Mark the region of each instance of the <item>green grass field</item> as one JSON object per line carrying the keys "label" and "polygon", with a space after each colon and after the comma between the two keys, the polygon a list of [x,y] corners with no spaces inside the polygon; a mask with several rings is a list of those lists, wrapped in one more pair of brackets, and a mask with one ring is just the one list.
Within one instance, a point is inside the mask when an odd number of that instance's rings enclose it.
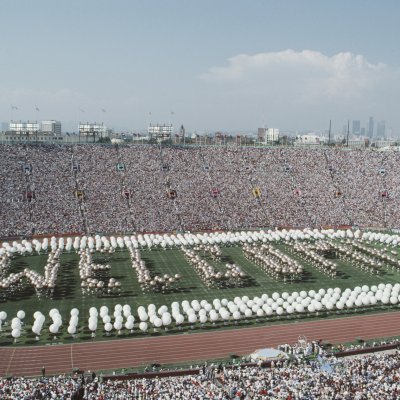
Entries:
{"label": "green grass field", "polygon": [[[94,257],[95,262],[106,262],[111,264],[110,276],[122,282],[121,296],[99,298],[91,296],[83,296],[81,290],[81,282],[78,269],[78,255],[74,253],[64,253],[61,257],[61,266],[53,299],[43,298],[39,300],[36,296],[34,289],[29,286],[6,301],[0,301],[0,309],[7,312],[9,321],[16,316],[17,310],[24,310],[26,314],[26,330],[19,340],[19,343],[35,344],[34,336],[30,330],[34,312],[39,310],[47,316],[39,345],[52,338],[47,330],[51,322],[47,312],[52,308],[57,308],[62,315],[63,325],[59,335],[59,341],[71,341],[66,331],[68,324],[70,311],[74,306],[80,310],[80,318],[78,339],[90,339],[90,333],[87,329],[87,321],[90,307],[94,306],[98,308],[104,305],[108,306],[111,315],[115,304],[129,304],[132,308],[132,313],[136,315],[135,308],[141,305],[146,306],[151,303],[160,306],[164,304],[168,306],[174,301],[206,299],[211,302],[215,298],[232,300],[236,296],[260,296],[264,293],[271,294],[275,292],[307,290],[333,287],[350,288],[365,284],[369,285],[400,282],[400,272],[385,268],[383,274],[378,276],[366,273],[340,260],[335,260],[339,265],[338,276],[332,279],[317,270],[300,258],[296,258],[304,265],[304,276],[301,282],[285,283],[274,279],[244,257],[241,247],[224,247],[221,263],[214,263],[216,269],[221,269],[226,262],[238,263],[250,277],[247,287],[215,289],[207,288],[190,265],[185,260],[182,252],[178,250],[144,250],[140,253],[153,274],[174,274],[179,273],[182,277],[179,290],[175,292],[150,294],[142,292],[131,264],[128,252],[124,250],[108,255],[97,253]],[[12,272],[18,272],[28,267],[42,274],[48,256],[44,254],[26,257],[19,256],[12,260]],[[8,345],[12,343],[9,325],[0,334],[0,345]],[[99,319],[97,340],[104,338],[102,323]],[[276,246],[287,254],[287,245]]]}

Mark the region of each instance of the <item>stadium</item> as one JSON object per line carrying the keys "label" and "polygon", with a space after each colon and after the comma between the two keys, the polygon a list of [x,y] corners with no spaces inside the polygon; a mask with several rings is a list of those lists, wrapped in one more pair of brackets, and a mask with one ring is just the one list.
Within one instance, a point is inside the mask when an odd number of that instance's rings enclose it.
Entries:
{"label": "stadium", "polygon": [[[226,399],[297,398],[397,398],[400,392],[398,369],[400,360],[396,350],[398,343],[400,285],[399,226],[400,198],[399,153],[394,151],[354,150],[330,147],[310,149],[285,147],[122,145],[0,145],[0,235],[3,241],[0,250],[0,397],[11,398],[17,385],[22,399],[54,394],[54,398]],[[288,358],[250,358],[250,354],[263,349],[280,349]],[[389,351],[356,359],[347,355],[378,350]],[[23,379],[41,375],[57,376],[46,381]]]}

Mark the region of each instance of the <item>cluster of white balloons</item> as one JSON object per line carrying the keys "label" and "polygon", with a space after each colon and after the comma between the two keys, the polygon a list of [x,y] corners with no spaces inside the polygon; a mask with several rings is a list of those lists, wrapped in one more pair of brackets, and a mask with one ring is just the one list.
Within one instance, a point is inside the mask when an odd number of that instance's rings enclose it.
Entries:
{"label": "cluster of white balloons", "polygon": [[[104,330],[106,331],[106,335],[109,335],[113,328],[118,332],[118,335],[120,335],[123,328],[123,326],[127,329],[133,332],[134,324],[135,319],[131,312],[131,308],[130,305],[126,304],[123,306],[119,304],[114,306],[114,311],[113,315],[114,319],[114,323],[112,325],[112,319],[110,315],[109,316],[109,311],[107,306],[102,306],[100,309],[100,314],[99,314],[102,319],[104,326]],[[123,323],[123,318],[126,318],[125,326]]]}
{"label": "cluster of white balloons", "polygon": [[366,246],[362,243],[358,241],[352,241],[353,248],[354,247],[366,254],[385,264],[393,267],[400,268],[400,260],[397,259],[397,252],[394,250],[390,250],[386,247],[382,249],[373,248]]}
{"label": "cluster of white balloons", "polygon": [[237,264],[233,263],[232,264],[228,263],[224,265],[226,269],[225,276],[225,277],[228,281],[228,286],[233,287],[235,287],[242,286],[247,277],[247,275],[241,266]]}
{"label": "cluster of white balloons", "polygon": [[0,333],[2,330],[2,328],[3,322],[4,324],[7,318],[7,313],[4,311],[0,311]]}
{"label": "cluster of white balloons", "polygon": [[73,308],[70,312],[70,317],[69,324],[67,330],[68,334],[69,333],[74,339],[77,331],[77,327],[79,322],[79,311],[77,308]]}
{"label": "cluster of white balloons", "polygon": [[0,291],[2,295],[2,297],[7,298],[9,294],[15,293],[18,289],[22,289],[23,285],[22,284],[22,279],[25,275],[26,277],[24,270],[23,272],[15,273],[11,273],[6,277],[0,280]]}
{"label": "cluster of white balloons", "polygon": [[222,253],[221,249],[218,245],[214,244],[215,245],[206,244],[202,244],[197,246],[196,246],[193,248],[195,251],[199,251],[204,253],[209,253],[214,260],[220,260]]}
{"label": "cluster of white balloons", "polygon": [[41,331],[43,327],[45,321],[45,317],[40,311],[36,311],[33,316],[34,316],[34,322],[32,326],[32,331],[36,336],[36,340],[38,340],[40,339]]}
{"label": "cluster of white balloons", "polygon": [[193,249],[185,248],[183,246],[182,250],[186,259],[190,265],[192,265],[195,270],[200,278],[205,283],[207,287],[219,286],[224,278],[223,274],[221,272],[217,272],[215,268],[206,260],[200,256],[198,252]]}
{"label": "cluster of white balloons", "polygon": [[21,331],[23,323],[23,319],[25,318],[25,311],[21,310],[17,312],[17,317],[14,317],[11,322],[11,328],[12,330],[11,335],[14,339],[14,342],[18,341],[17,340],[21,335]]}
{"label": "cluster of white balloons", "polygon": [[11,266],[11,260],[9,255],[2,249],[1,248],[0,251],[3,250],[3,254],[0,254],[0,277],[3,277],[9,270]]}
{"label": "cluster of white balloons", "polygon": [[329,260],[322,255],[317,253],[315,244],[305,243],[299,242],[295,242],[293,246],[293,250],[298,253],[306,260],[309,262],[316,268],[330,277],[333,278],[337,275],[337,265],[333,261]]}
{"label": "cluster of white balloons", "polygon": [[166,330],[171,323],[172,319],[171,315],[168,311],[168,307],[164,305],[163,305],[157,310],[155,305],[151,303],[148,307],[147,315],[148,314],[149,321],[153,326],[154,331],[157,331],[157,329],[163,326],[164,326]]}
{"label": "cluster of white balloons", "polygon": [[[239,265],[235,264],[225,264],[226,270],[224,273],[219,273],[214,270],[215,269],[202,258],[203,263],[197,264],[197,266],[201,266],[202,264],[207,267],[208,272],[214,274],[215,282],[216,283],[223,281],[230,287],[242,286],[244,280],[246,279],[247,275]],[[209,254],[213,260],[220,261],[222,256],[222,252],[221,247],[215,244],[213,245],[207,245],[201,244],[193,247],[193,251],[199,253],[198,257],[202,257]],[[207,276],[207,272],[202,267],[199,272],[204,272],[204,275]]]}
{"label": "cluster of white balloons", "polygon": [[79,250],[80,259],[78,264],[81,281],[81,286],[83,294],[100,295],[106,292],[109,294],[114,294],[119,293],[122,284],[114,278],[109,279],[108,283],[103,280],[95,278],[97,272],[108,272],[112,267],[108,264],[97,264],[93,262],[92,254],[94,250],[87,249]]}
{"label": "cluster of white balloons", "polygon": [[[361,231],[357,231],[354,233],[354,237],[371,243],[375,242],[379,242],[379,243],[388,245],[397,246],[400,242],[400,235],[376,232],[372,232],[368,231],[361,233],[357,233]],[[350,230],[348,237],[352,237],[349,235],[351,235]]]}
{"label": "cluster of white balloons", "polygon": [[[28,254],[32,254],[33,250],[32,243],[26,240],[22,240],[20,243],[14,240],[11,244],[7,242],[3,242],[1,247],[0,250],[0,256],[6,255],[11,258],[14,254],[19,254],[23,255]],[[39,252],[41,248],[41,244],[39,250]],[[36,246],[35,249],[36,251]]]}
{"label": "cluster of white balloons", "polygon": [[98,318],[99,314],[96,308],[95,307],[91,307],[89,310],[88,328],[92,333],[92,337],[95,337],[96,334],[95,333],[97,329],[98,322]]}
{"label": "cluster of white balloons", "polygon": [[168,274],[151,276],[150,271],[147,267],[145,261],[141,259],[141,255],[139,250],[133,248],[131,243],[127,243],[127,247],[131,257],[132,267],[135,271],[138,278],[139,285],[144,292],[152,291],[153,292],[164,292],[172,289],[176,289],[178,283],[181,278],[180,274],[176,274],[172,276]]}
{"label": "cluster of white balloons", "polygon": [[282,252],[278,249],[269,244],[262,244],[261,246],[255,245],[244,244],[242,249],[245,257],[264,270],[268,274],[276,278],[282,278],[285,282],[287,278],[294,279],[302,276],[303,268],[298,262]]}
{"label": "cluster of white balloons", "polygon": [[400,242],[400,235],[357,230],[314,229],[306,228],[301,230],[295,229],[226,232],[169,234],[141,234],[121,237],[89,236],[61,238],[45,238],[41,241],[35,239],[31,242],[24,240],[20,242],[15,241],[11,244],[7,242],[3,243],[0,249],[0,257],[5,254],[11,256],[15,254],[25,255],[35,252],[47,251],[49,247],[53,250],[59,249],[69,251],[77,251],[87,249],[101,251],[113,251],[129,246],[135,249],[142,248],[163,248],[188,247],[202,245],[212,246],[217,245],[239,245],[245,243],[264,242],[262,243],[296,240],[339,239],[354,238],[369,242],[377,242],[388,245],[397,246]]}
{"label": "cluster of white balloons", "polygon": [[0,289],[7,298],[7,294],[15,293],[17,287],[22,289],[22,279],[26,278],[27,282],[33,286],[39,298],[42,294],[46,294],[51,297],[53,295],[60,265],[59,258],[61,253],[61,249],[52,249],[48,256],[47,262],[44,268],[44,276],[26,267],[24,271],[16,274],[12,273],[8,276],[0,280]]}
{"label": "cluster of white balloons", "polygon": [[[218,321],[223,321],[225,325],[229,321],[237,321],[244,318],[279,317],[300,314],[312,314],[324,311],[329,312],[333,310],[340,311],[346,309],[364,308],[381,304],[384,305],[389,304],[394,305],[400,303],[400,284],[382,284],[370,286],[365,285],[356,287],[352,290],[348,288],[343,291],[339,288],[334,288],[295,292],[290,293],[286,292],[280,294],[276,292],[269,296],[267,294],[251,299],[247,296],[235,297],[233,301],[214,299],[211,304],[206,300],[182,301],[181,306],[176,302],[171,303],[171,315],[178,327],[186,321],[192,326],[199,321],[202,325],[208,321],[214,324]],[[167,326],[169,322],[169,312],[167,306],[163,306],[157,311],[161,318],[154,316],[152,324],[156,327]],[[140,320],[147,320],[148,317],[143,306],[138,312]],[[152,310],[148,315],[156,315],[155,306],[150,305],[148,310]],[[166,321],[161,317],[167,314]]]}
{"label": "cluster of white balloons", "polygon": [[357,250],[357,246],[353,246],[355,243],[351,241],[347,244],[331,242],[331,246],[336,250],[339,257],[343,259],[351,262],[354,266],[373,274],[379,274],[383,266],[383,262],[371,256],[364,254],[364,252]]}
{"label": "cluster of white balloons", "polygon": [[[153,304],[149,304],[146,308],[140,305],[137,309],[137,328],[144,333],[148,331],[149,325],[156,331],[162,327],[166,330],[172,325],[173,321],[179,330],[185,323],[193,329],[198,323],[202,328],[207,322],[215,326],[215,322],[236,323],[242,319],[246,321],[250,319],[290,317],[305,314],[318,316],[320,312],[334,312],[338,313],[348,310],[367,309],[368,307],[394,305],[400,304],[400,283],[392,284],[381,284],[371,286],[365,285],[343,290],[337,287],[317,290],[286,292],[281,293],[275,292],[270,295],[265,294],[251,298],[247,296],[236,297],[232,300],[215,298],[211,303],[206,300],[184,300],[180,303],[175,301],[170,307],[163,305],[158,308]],[[136,319],[129,304],[124,305],[116,304],[110,317],[107,305],[100,307],[99,312],[94,306],[89,309],[88,327],[94,337],[98,328],[99,317],[104,325],[104,330],[108,336],[113,329],[120,335],[123,328],[133,333]],[[11,321],[11,335],[15,341],[20,337],[25,313],[21,309]],[[58,309],[53,309],[48,313],[52,320],[49,330],[55,338],[62,324],[62,319]],[[38,341],[45,321],[45,316],[39,311],[35,311],[32,330]],[[70,312],[69,326],[67,332],[75,338],[79,321],[79,309],[73,308]],[[0,311],[0,328],[7,318],[7,313]]]}
{"label": "cluster of white balloons", "polygon": [[52,323],[49,328],[50,333],[54,335],[54,339],[57,339],[56,335],[57,335],[62,324],[62,319],[61,315],[58,310],[54,308],[49,311],[49,315],[52,320]]}

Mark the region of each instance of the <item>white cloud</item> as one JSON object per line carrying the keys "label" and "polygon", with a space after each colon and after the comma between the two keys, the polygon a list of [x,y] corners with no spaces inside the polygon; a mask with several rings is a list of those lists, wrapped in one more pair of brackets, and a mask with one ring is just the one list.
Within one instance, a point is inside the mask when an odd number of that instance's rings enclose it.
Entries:
{"label": "white cloud", "polygon": [[400,128],[400,122],[396,108],[398,92],[400,91],[400,71],[382,63],[370,63],[365,56],[346,52],[342,52],[329,56],[317,51],[305,50],[301,51],[285,50],[284,51],[260,53],[252,55],[244,54],[237,55],[227,60],[227,65],[212,67],[199,77],[214,104],[219,104],[218,112],[221,120],[229,120],[242,126],[251,126],[260,122],[261,117],[283,128],[298,129],[309,126],[325,126],[331,117],[336,119],[338,126],[350,119],[367,119],[369,115],[374,115],[376,119],[385,119],[394,126]]}
{"label": "white cloud", "polygon": [[253,55],[241,54],[228,59],[227,67],[213,67],[200,77],[206,82],[222,84],[230,86],[245,87],[258,86],[260,91],[267,90],[276,94],[281,93],[294,96],[300,100],[314,100],[322,96],[337,97],[359,97],[376,85],[387,76],[388,67],[381,63],[375,64],[369,63],[364,56],[346,52],[341,52],[330,57],[319,52],[307,50],[298,52],[293,50],[286,50],[278,52],[260,53]]}

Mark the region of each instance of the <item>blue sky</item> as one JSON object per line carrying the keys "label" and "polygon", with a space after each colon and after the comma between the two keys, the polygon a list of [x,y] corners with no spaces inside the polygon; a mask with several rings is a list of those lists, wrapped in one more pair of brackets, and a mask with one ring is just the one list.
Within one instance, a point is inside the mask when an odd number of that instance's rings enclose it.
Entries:
{"label": "blue sky", "polygon": [[[400,133],[400,119],[398,111],[398,96],[400,88],[400,53],[397,42],[400,35],[400,2],[360,0],[312,1],[238,1],[144,0],[140,1],[68,0],[1,0],[0,5],[1,14],[0,57],[0,120],[19,119],[60,119],[65,130],[72,130],[79,120],[100,121],[113,128],[127,130],[144,130],[149,122],[172,122],[177,126],[183,123],[189,131],[220,130],[254,130],[263,124],[287,130],[325,129],[332,117],[334,129],[340,130],[348,119],[359,119],[364,123],[371,114],[377,120],[384,119],[396,133]],[[11,109],[11,104],[18,106],[18,111]]]}

